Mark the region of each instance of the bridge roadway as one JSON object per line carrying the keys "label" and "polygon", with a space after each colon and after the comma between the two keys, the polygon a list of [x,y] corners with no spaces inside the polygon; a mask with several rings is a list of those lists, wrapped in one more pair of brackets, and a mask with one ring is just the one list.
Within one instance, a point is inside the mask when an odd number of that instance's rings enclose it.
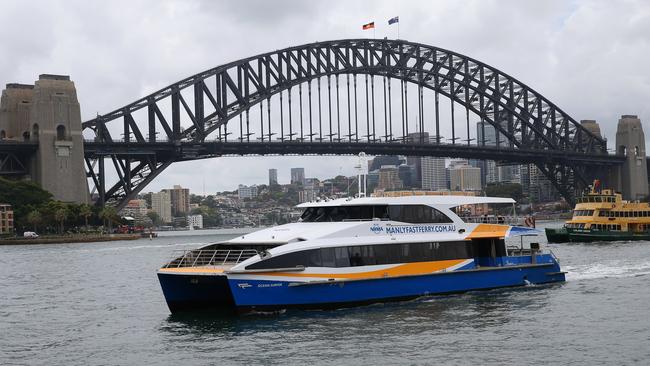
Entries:
{"label": "bridge roadway", "polygon": [[257,141],[253,142],[222,142],[216,141],[200,142],[157,142],[153,143],[123,142],[103,142],[85,141],[85,158],[95,159],[112,156],[120,158],[154,157],[158,161],[165,161],[171,159],[175,161],[185,161],[225,156],[266,155],[355,155],[361,152],[371,155],[394,155],[448,157],[488,160],[513,163],[531,163],[535,162],[565,165],[611,166],[623,164],[624,156],[601,154],[588,154],[570,151],[525,149],[511,149],[493,146],[484,146],[457,144],[431,144],[380,142],[306,142],[285,140],[284,142]]}
{"label": "bridge roadway", "polygon": [[[417,156],[452,157],[471,159],[493,160],[503,162],[523,164],[537,162],[551,164],[570,165],[604,166],[610,167],[623,164],[625,158],[619,155],[603,154],[587,154],[575,152],[550,150],[541,152],[534,149],[511,149],[493,146],[483,146],[459,144],[430,144],[383,142],[321,142],[281,141],[229,142],[212,141],[204,142],[172,142],[168,141],[148,142],[125,142],[119,141],[107,142],[85,141],[84,146],[86,159],[96,159],[114,157],[124,159],[152,158],[157,161],[186,161],[226,156],[267,155],[355,155],[361,152],[371,155],[394,155]],[[38,150],[38,142],[28,142],[4,140],[0,144],[0,175],[15,175],[28,174],[27,162],[29,157]]]}

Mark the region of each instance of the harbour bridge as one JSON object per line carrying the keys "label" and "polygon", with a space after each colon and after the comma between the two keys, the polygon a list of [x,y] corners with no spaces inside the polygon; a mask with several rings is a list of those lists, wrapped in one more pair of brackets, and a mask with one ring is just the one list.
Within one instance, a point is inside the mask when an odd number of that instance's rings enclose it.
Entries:
{"label": "harbour bridge", "polygon": [[[261,155],[345,155],[352,154],[426,156],[494,160],[504,164],[534,164],[569,202],[573,202],[575,193],[588,185],[591,179],[623,164],[626,158],[621,154],[608,154],[605,140],[582,125],[552,102],[522,82],[495,68],[465,55],[428,45],[401,40],[350,39],[319,42],[279,50],[224,64],[189,77],[124,106],[82,123],[86,173],[100,205],[109,203],[121,208],[166,168],[175,162],[226,156]],[[106,176],[116,176],[116,182],[108,182]]]}

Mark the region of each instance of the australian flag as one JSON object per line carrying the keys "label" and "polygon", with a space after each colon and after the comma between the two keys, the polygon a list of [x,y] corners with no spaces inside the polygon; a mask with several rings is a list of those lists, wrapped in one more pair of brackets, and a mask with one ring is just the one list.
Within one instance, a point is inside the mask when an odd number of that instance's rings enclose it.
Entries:
{"label": "australian flag", "polygon": [[395,23],[398,23],[399,21],[399,16],[395,16],[397,17],[394,17],[388,20],[388,24],[391,25]]}

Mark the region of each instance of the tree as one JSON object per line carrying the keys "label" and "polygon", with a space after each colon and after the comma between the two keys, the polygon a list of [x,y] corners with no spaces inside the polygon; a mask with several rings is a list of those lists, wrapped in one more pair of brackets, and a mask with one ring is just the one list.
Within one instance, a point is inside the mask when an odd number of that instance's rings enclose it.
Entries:
{"label": "tree", "polygon": [[[52,194],[34,183],[26,181],[12,181],[4,178],[0,178],[0,202],[10,204],[14,212],[14,221],[15,227],[24,227],[27,223],[27,215],[32,211],[47,204],[52,198]],[[43,220],[43,213],[41,212]]]}
{"label": "tree", "polygon": [[87,204],[81,204],[79,208],[79,213],[83,218],[84,216],[85,227],[87,231],[88,229],[88,218],[93,215],[93,211],[91,206]]}
{"label": "tree", "polygon": [[63,234],[64,228],[64,223],[66,219],[67,219],[69,215],[69,211],[67,207],[63,206],[59,208],[54,212],[54,217],[57,222],[58,222],[59,226],[59,234]]}
{"label": "tree", "polygon": [[521,185],[516,183],[497,183],[495,184],[488,184],[485,189],[486,195],[493,197],[505,197],[512,198],[516,201],[520,201],[523,196],[523,190]]}
{"label": "tree", "polygon": [[33,210],[28,213],[27,218],[27,222],[31,225],[32,225],[34,231],[36,232],[38,231],[37,229],[38,225],[42,222],[42,217],[41,213],[37,210]]}
{"label": "tree", "polygon": [[151,220],[154,226],[159,226],[162,224],[162,220],[158,213],[154,211],[149,211],[147,214],[147,215]]}
{"label": "tree", "polygon": [[99,216],[103,221],[104,226],[107,226],[109,231],[111,231],[112,227],[112,223],[117,219],[117,212],[115,208],[111,206],[106,206],[99,211]]}

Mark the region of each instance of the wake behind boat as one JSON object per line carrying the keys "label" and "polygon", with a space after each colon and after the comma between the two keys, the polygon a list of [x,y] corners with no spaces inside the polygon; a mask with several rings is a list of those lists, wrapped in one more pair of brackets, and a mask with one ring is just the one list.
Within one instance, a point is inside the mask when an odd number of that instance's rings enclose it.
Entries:
{"label": "wake behind boat", "polygon": [[300,204],[304,211],[299,222],[266,229],[186,252],[166,264],[157,272],[166,301],[172,313],[203,308],[240,312],[277,310],[288,308],[330,308],[414,298],[421,296],[565,281],[557,259],[551,252],[544,253],[534,246],[530,249],[506,248],[505,237],[533,233],[534,229],[507,225],[503,217],[462,218],[456,213],[467,212],[469,207],[493,204],[515,204],[513,199],[463,196],[410,196],[341,199]]}

